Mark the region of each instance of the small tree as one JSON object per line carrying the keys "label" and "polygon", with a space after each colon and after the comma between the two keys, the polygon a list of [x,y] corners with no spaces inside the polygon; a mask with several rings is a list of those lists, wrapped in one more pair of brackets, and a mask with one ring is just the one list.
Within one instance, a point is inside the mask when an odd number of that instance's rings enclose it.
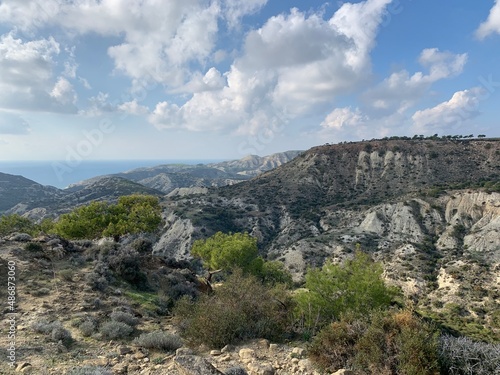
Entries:
{"label": "small tree", "polygon": [[235,268],[239,268],[246,272],[251,272],[252,266],[256,267],[258,256],[257,240],[246,233],[233,233],[226,234],[218,232],[210,238],[203,240],[198,240],[194,242],[191,252],[192,255],[201,259],[204,263],[206,267],[212,270],[218,269],[231,270]]}
{"label": "small tree", "polygon": [[11,214],[13,215],[8,215],[0,217],[0,236],[4,236],[16,232],[25,232],[33,235],[36,230],[36,225],[32,221],[17,214]]}
{"label": "small tree", "polygon": [[59,234],[69,238],[84,239],[95,238],[103,236],[111,236],[117,241],[121,235],[145,232],[151,232],[157,229],[161,222],[161,208],[157,197],[152,196],[136,195],[128,196],[120,197],[117,204],[110,204],[106,202],[93,202],[88,205],[74,209],[71,213],[63,215],[59,218],[59,221],[55,224],[54,231]]}
{"label": "small tree", "polygon": [[298,293],[296,297],[298,308],[298,312],[304,322],[306,331],[313,333],[319,328],[332,321],[338,319],[344,314],[348,314],[352,316],[363,316],[376,309],[389,306],[396,293],[395,290],[386,286],[382,277],[383,270],[381,265],[373,262],[370,256],[360,251],[356,251],[354,259],[346,261],[342,264],[327,263],[320,269],[310,269],[305,276],[305,290]]}

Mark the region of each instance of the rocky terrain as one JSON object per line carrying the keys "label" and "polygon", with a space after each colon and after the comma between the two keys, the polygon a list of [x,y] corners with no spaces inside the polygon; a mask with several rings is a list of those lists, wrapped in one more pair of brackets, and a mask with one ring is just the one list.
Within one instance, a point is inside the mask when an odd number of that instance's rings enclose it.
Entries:
{"label": "rocky terrain", "polygon": [[247,231],[258,238],[262,256],[283,261],[299,282],[308,266],[322,265],[325,259],[343,259],[353,252],[357,244],[385,264],[387,279],[403,288],[424,310],[443,315],[456,304],[463,306],[461,314],[470,318],[481,317],[477,330],[483,323],[494,327],[497,317],[490,314],[499,308],[500,250],[500,142],[496,140],[470,141],[397,140],[367,142],[315,147],[281,167],[263,174],[246,183],[169,199],[164,202],[166,224],[163,235],[154,247],[154,253],[180,259],[188,257],[192,241],[219,231]]}
{"label": "rocky terrain", "polygon": [[[275,166],[256,158],[243,159],[239,167],[229,163],[220,165],[212,177],[229,172],[234,176],[257,176],[247,181],[206,184],[155,184],[165,177],[159,177],[153,185],[140,185],[151,177],[140,171],[133,182],[120,176],[100,178],[72,187],[63,206],[56,207],[39,200],[18,201],[15,211],[40,218],[53,211],[68,209],[73,202],[85,203],[93,199],[112,199],[122,193],[140,191],[161,196],[165,225],[153,242],[146,265],[153,270],[166,266],[159,263],[167,259],[180,264],[189,257],[189,251],[194,240],[208,237],[217,231],[230,232],[245,231],[258,238],[260,254],[266,259],[282,261],[291,272],[299,286],[307,267],[321,265],[327,259],[339,261],[351,256],[358,246],[384,265],[386,280],[402,289],[419,313],[443,324],[450,329],[480,340],[499,341],[500,335],[500,139],[449,140],[418,139],[414,140],[382,140],[315,147],[274,169],[261,173],[262,165]],[[177,354],[148,351],[111,340],[105,343],[84,337],[71,324],[88,315],[102,319],[121,304],[127,305],[142,320],[137,330],[144,331],[161,328],[176,333],[174,325],[145,309],[149,301],[137,302],[127,290],[118,288],[105,296],[82,286],[91,264],[76,260],[92,251],[77,243],[70,251],[61,243],[44,257],[28,257],[16,237],[0,243],[2,259],[15,258],[20,268],[20,326],[22,355],[29,359],[33,373],[61,373],[83,359],[85,363],[109,365],[115,373],[146,374],[191,374],[182,366],[191,360],[217,374],[239,365],[251,374],[315,374],[296,343],[279,344],[257,341],[219,351],[199,347],[193,358],[182,347]],[[54,343],[44,342],[43,347],[53,351],[41,350],[39,342],[43,337],[32,332],[29,327],[32,321],[47,316],[58,317],[72,333],[78,344],[66,352]],[[74,269],[70,282],[64,282],[66,268]],[[36,296],[32,291],[47,288],[49,293]],[[71,262],[80,262],[76,269]],[[208,360],[217,370],[207,365]]]}

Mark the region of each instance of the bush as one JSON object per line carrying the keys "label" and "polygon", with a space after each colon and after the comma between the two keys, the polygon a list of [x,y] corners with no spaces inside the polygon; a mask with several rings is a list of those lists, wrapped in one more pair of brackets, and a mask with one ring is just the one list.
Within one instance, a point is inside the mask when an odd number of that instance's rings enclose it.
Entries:
{"label": "bush", "polygon": [[137,318],[133,315],[129,313],[121,311],[113,311],[110,315],[110,317],[113,321],[125,323],[126,324],[133,327],[137,325],[139,323],[139,319]]}
{"label": "bush", "polygon": [[103,338],[113,340],[118,339],[122,339],[130,336],[133,331],[132,327],[122,322],[119,322],[112,320],[103,324],[100,330]]}
{"label": "bush", "polygon": [[51,335],[51,337],[52,341],[57,342],[61,341],[65,347],[71,344],[73,340],[71,333],[66,329],[62,327],[56,327],[52,330]]}
{"label": "bush", "polygon": [[81,333],[83,337],[88,337],[95,333],[96,331],[96,324],[91,320],[86,320],[80,324],[79,327]]}
{"label": "bush", "polygon": [[67,346],[72,343],[73,340],[70,331],[64,328],[59,321],[48,322],[50,321],[43,319],[34,323],[32,326],[33,330],[38,333],[42,333],[49,337],[51,341],[56,341],[54,342],[62,341],[63,345]]}
{"label": "bush", "polygon": [[166,351],[174,351],[182,346],[182,340],[177,336],[173,335],[160,331],[153,331],[153,332],[141,334],[138,338],[134,339],[133,343],[138,346],[140,346],[149,349],[156,349]]}
{"label": "bush", "polygon": [[130,248],[123,248],[110,253],[108,259],[108,263],[110,268],[115,274],[136,287],[141,290],[147,290],[149,286],[145,273],[140,269],[141,257],[138,252]]}
{"label": "bush", "polygon": [[0,216],[0,236],[5,236],[15,232],[22,232],[27,233],[33,235],[37,232],[37,227],[32,221],[17,214],[11,214],[13,215]]}
{"label": "bush", "polygon": [[103,367],[97,366],[84,366],[82,367],[74,368],[70,370],[65,374],[67,375],[112,375],[112,371]]}
{"label": "bush", "polygon": [[153,249],[153,243],[148,239],[143,238],[139,238],[134,241],[131,244],[132,249],[140,253],[151,253]]}
{"label": "bush", "polygon": [[396,375],[400,374],[411,375],[434,375],[439,373],[437,330],[431,325],[407,311],[397,311],[393,312],[373,312],[369,320],[365,319],[344,320],[336,322],[325,328],[314,338],[310,351],[311,360],[323,370],[334,371],[340,368],[351,368],[359,375],[379,374]]}
{"label": "bush", "polygon": [[24,248],[26,251],[33,252],[42,252],[43,250],[43,246],[39,243],[33,242],[29,242],[25,244]]}
{"label": "bush", "polygon": [[210,295],[202,295],[198,301],[194,302],[188,298],[181,299],[176,306],[175,314],[181,322],[181,333],[192,345],[205,344],[213,348],[221,348],[228,344],[251,338],[265,338],[275,341],[282,340],[290,327],[290,313],[291,307],[284,291],[276,288],[272,289],[264,285],[254,276],[244,276],[241,270],[236,270],[223,285],[215,289],[214,293]]}
{"label": "bush", "polygon": [[468,374],[481,375],[500,374],[500,344],[491,344],[480,342],[475,342],[470,339],[463,337],[456,338],[448,335],[444,335],[440,338],[439,355],[443,374],[452,375],[464,375]]}
{"label": "bush", "polygon": [[305,291],[297,292],[296,299],[298,307],[297,314],[303,322],[305,331],[311,333],[332,321],[338,319],[344,314],[352,314],[360,317],[365,316],[374,310],[388,307],[397,293],[394,289],[387,287],[382,277],[383,270],[381,265],[372,261],[370,256],[358,250],[354,258],[341,264],[326,263],[321,269],[310,269],[306,275]]}

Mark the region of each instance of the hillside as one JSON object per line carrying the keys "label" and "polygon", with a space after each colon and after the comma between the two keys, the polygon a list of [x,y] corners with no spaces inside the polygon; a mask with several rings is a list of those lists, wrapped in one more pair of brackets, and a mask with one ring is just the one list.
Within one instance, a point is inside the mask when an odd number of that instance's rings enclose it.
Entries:
{"label": "hillside", "polygon": [[[481,315],[483,323],[489,326],[493,323],[491,312],[499,308],[500,248],[500,195],[499,191],[500,161],[500,142],[496,140],[472,141],[397,140],[365,142],[315,147],[286,164],[244,183],[211,190],[204,194],[172,198],[165,202],[166,225],[163,236],[154,247],[155,254],[181,259],[188,256],[192,241],[218,231],[247,231],[259,239],[261,253],[268,258],[283,261],[298,281],[309,265],[321,265],[327,258],[340,260],[350,256],[358,243],[385,265],[387,279],[403,288],[424,309],[441,315],[457,303],[466,309],[460,313],[470,317]],[[488,314],[481,313],[487,305]]]}
{"label": "hillside", "polygon": [[21,176],[6,174],[0,172],[0,214],[5,211],[22,202],[32,201],[36,201],[43,205],[46,200],[60,197],[62,195],[59,189],[48,186],[44,186]]}

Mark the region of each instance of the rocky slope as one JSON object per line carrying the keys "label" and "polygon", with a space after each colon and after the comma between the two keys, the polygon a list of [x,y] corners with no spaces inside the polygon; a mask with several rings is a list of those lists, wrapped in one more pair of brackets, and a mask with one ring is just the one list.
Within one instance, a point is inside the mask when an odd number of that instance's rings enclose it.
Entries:
{"label": "rocky slope", "polygon": [[[463,314],[470,317],[481,315],[483,324],[495,325],[491,312],[499,308],[500,244],[500,142],[496,140],[472,141],[447,141],[418,140],[414,141],[379,141],[316,147],[304,153],[289,163],[246,182],[189,196],[177,196],[164,202],[166,223],[163,235],[154,248],[155,254],[178,258],[188,257],[192,240],[210,235],[216,231],[247,231],[258,238],[263,256],[283,261],[298,281],[308,266],[321,265],[327,258],[340,260],[350,255],[358,244],[385,265],[387,279],[398,285],[424,309],[443,312],[457,304],[464,306]],[[481,313],[487,305],[488,314]]]}

